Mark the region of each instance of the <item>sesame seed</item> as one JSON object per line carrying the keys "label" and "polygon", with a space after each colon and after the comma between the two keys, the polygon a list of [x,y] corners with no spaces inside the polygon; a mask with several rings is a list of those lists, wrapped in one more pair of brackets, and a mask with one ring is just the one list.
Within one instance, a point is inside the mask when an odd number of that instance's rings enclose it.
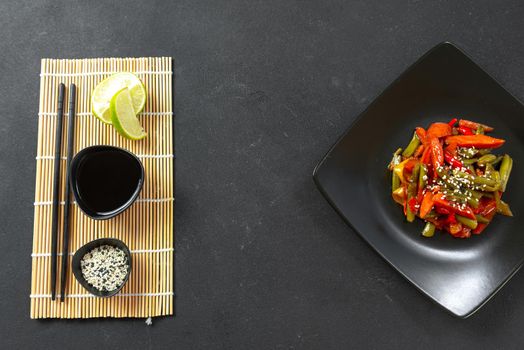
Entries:
{"label": "sesame seed", "polygon": [[119,248],[113,246],[105,245],[95,248],[84,256],[80,262],[82,274],[88,283],[96,289],[100,291],[111,291],[116,289],[122,285],[128,273],[129,264],[125,252]]}

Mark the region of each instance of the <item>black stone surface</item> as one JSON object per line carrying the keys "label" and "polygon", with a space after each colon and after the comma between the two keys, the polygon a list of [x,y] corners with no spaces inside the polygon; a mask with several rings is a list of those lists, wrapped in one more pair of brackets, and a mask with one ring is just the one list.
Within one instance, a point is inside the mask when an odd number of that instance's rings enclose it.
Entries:
{"label": "black stone surface", "polygon": [[[310,176],[315,164],[372,99],[425,51],[444,39],[456,43],[520,99],[524,99],[524,5],[518,1],[410,1],[188,1],[5,1],[0,4],[0,200],[0,344],[3,349],[79,348],[274,349],[412,348],[441,349],[523,348],[524,274],[519,272],[497,296],[467,321],[454,318],[430,302],[401,277],[347,227],[317,191]],[[176,316],[154,320],[153,326],[147,327],[143,320],[29,320],[29,303],[40,58],[48,57],[158,56],[174,56],[176,63],[176,150],[177,154],[176,255]]]}

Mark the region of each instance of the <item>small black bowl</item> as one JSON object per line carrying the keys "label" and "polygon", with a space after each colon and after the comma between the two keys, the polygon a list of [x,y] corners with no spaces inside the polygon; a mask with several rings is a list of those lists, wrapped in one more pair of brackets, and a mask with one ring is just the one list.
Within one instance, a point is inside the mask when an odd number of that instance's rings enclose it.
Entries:
{"label": "small black bowl", "polygon": [[[102,238],[90,242],[84,245],[75,252],[72,261],[72,270],[74,275],[77,280],[87,291],[96,296],[101,297],[110,297],[116,295],[121,290],[128,280],[130,275],[132,266],[131,253],[128,247],[123,241],[113,238]],[[85,254],[98,247],[104,245],[108,245],[119,248],[124,251],[127,257],[129,266],[127,274],[122,284],[117,289],[110,291],[99,291],[88,283],[83,276],[80,263]]]}
{"label": "small black bowl", "polygon": [[101,145],[83,148],[72,160],[70,171],[70,185],[76,201],[81,210],[92,219],[109,219],[119,214],[129,207],[137,198],[142,188],[144,180],[144,169],[140,160],[132,153],[120,148],[106,145]]}

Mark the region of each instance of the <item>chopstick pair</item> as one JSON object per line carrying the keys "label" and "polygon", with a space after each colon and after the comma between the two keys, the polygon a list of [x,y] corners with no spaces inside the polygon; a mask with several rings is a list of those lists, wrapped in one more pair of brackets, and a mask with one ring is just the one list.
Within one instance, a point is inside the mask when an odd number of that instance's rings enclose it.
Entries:
{"label": "chopstick pair", "polygon": [[[65,85],[61,83],[58,90],[56,136],[55,147],[53,197],[51,237],[52,235],[51,250],[51,299],[56,300],[56,281],[57,263],[58,219],[60,188],[60,172],[61,158],[62,136],[63,109],[64,105]],[[66,174],[64,216],[63,219],[63,241],[61,265],[60,292],[62,303],[65,299],[65,288],[66,284],[69,237],[70,196],[69,175],[74,143],[74,129],[76,109],[76,84],[70,84],[69,89],[69,102],[68,123],[67,146]]]}

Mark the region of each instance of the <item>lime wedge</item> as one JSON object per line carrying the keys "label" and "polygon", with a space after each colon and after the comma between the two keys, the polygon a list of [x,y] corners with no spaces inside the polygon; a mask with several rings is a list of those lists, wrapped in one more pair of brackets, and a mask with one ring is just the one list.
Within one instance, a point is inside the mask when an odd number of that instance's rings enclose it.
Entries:
{"label": "lime wedge", "polygon": [[118,91],[110,101],[110,112],[112,124],[121,135],[132,140],[140,140],[147,136],[147,133],[145,132],[136,116],[133,101],[129,88],[123,88],[122,90]]}
{"label": "lime wedge", "polygon": [[105,123],[111,124],[110,102],[116,92],[117,92],[124,88],[128,88],[131,94],[133,109],[136,115],[143,110],[146,100],[146,91],[144,86],[138,77],[131,73],[124,72],[122,73],[117,73],[109,77],[98,84],[93,91],[91,99],[92,111],[95,116]]}

